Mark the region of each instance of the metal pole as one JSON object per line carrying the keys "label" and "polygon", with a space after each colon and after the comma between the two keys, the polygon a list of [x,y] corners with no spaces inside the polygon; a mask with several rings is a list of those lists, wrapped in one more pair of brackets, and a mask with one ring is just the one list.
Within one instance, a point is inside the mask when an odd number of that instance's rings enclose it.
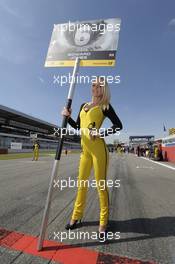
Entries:
{"label": "metal pole", "polygon": [[[47,225],[48,224],[49,212],[51,204],[53,190],[53,186],[54,180],[58,175],[58,171],[59,163],[61,156],[62,149],[63,145],[64,137],[62,136],[59,141],[58,144],[57,148],[54,162],[51,176],[49,185],[47,197],[45,207],[42,221],[39,238],[38,241],[37,249],[38,251],[42,250],[43,246],[43,243],[45,236]],[[72,79],[70,85],[69,91],[67,99],[66,108],[69,109],[70,109],[72,102],[73,97],[75,89],[76,80],[76,76],[78,72],[80,62],[80,58],[76,58],[74,67],[73,72]],[[67,126],[68,121],[68,117],[64,116],[63,117],[62,124],[61,128],[66,128]]]}

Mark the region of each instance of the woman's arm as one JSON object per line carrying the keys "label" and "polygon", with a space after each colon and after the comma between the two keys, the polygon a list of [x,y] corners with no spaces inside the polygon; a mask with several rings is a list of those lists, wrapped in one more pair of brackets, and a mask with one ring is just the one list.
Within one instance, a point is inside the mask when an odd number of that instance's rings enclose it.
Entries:
{"label": "woman's arm", "polygon": [[112,106],[111,105],[110,103],[109,105],[109,109],[106,109],[103,111],[104,115],[110,119],[113,125],[111,125],[113,126],[109,128],[111,129],[106,129],[104,132],[100,133],[101,138],[102,137],[110,135],[114,133],[115,133],[123,128],[123,126],[119,118],[115,112]]}
{"label": "woman's arm", "polygon": [[68,118],[68,122],[74,129],[78,129],[76,128],[80,129],[80,113],[85,103],[83,103],[80,108],[78,116],[76,121],[74,120],[70,117]]}

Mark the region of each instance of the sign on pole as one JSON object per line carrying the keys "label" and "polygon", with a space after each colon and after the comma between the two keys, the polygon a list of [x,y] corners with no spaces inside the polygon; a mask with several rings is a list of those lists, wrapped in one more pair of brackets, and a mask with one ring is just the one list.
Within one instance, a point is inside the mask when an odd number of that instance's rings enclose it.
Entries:
{"label": "sign on pole", "polygon": [[45,63],[45,67],[65,67],[74,66],[74,62],[77,56],[80,60],[80,66],[115,66],[116,54],[118,43],[120,27],[121,22],[120,18],[113,18],[111,19],[105,19],[89,21],[75,22],[74,23],[70,22],[67,23],[54,25],[50,43]]}
{"label": "sign on pole", "polygon": [[21,150],[22,148],[22,143],[15,142],[11,142],[11,149],[17,150]]}
{"label": "sign on pole", "polygon": [[37,135],[38,137],[37,133],[32,133],[31,131],[30,136],[30,138],[35,139],[37,139]]}

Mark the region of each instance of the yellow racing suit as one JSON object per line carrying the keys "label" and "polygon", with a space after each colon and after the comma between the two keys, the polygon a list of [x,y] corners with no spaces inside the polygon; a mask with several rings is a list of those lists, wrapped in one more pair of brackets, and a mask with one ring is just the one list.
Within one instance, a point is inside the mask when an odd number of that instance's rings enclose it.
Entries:
{"label": "yellow racing suit", "polygon": [[36,142],[33,146],[33,160],[37,161],[39,157],[39,144],[37,143]]}
{"label": "yellow racing suit", "polygon": [[[105,143],[104,136],[108,135],[107,129],[103,132],[105,133],[101,133],[101,137],[93,140],[90,137],[89,132],[89,128],[93,127],[98,130],[99,130],[106,116],[110,118],[113,124],[112,129],[112,133],[116,132],[116,127],[118,130],[123,128],[121,122],[109,103],[109,110],[102,110],[102,106],[98,105],[91,108],[87,111],[84,110],[84,103],[81,107],[76,123],[70,116],[68,122],[72,127],[81,129],[81,143],[82,151],[80,157],[79,169],[78,184],[78,191],[76,199],[72,216],[72,219],[77,220],[82,218],[85,206],[88,185],[82,183],[87,180],[88,180],[92,167],[94,168],[94,173],[99,197],[100,205],[100,225],[106,225],[108,221],[109,213],[109,197],[106,182],[107,172],[109,160],[109,153],[107,147]],[[101,179],[105,184],[102,188]]]}

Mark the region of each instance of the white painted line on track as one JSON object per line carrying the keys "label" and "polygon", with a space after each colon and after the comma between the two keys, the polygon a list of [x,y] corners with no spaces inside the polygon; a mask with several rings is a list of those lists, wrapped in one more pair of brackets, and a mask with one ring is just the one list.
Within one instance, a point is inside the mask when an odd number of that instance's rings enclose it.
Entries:
{"label": "white painted line on track", "polygon": [[137,169],[155,169],[151,166],[136,166]]}
{"label": "white painted line on track", "polygon": [[41,160],[35,161],[30,160],[26,161],[19,161],[22,163],[28,163],[35,164],[46,163],[48,161],[39,161]]}
{"label": "white painted line on track", "polygon": [[151,160],[144,157],[139,157],[141,158],[154,163],[165,167],[170,169],[175,170],[175,167],[171,166],[166,164],[160,163],[156,161]]}

